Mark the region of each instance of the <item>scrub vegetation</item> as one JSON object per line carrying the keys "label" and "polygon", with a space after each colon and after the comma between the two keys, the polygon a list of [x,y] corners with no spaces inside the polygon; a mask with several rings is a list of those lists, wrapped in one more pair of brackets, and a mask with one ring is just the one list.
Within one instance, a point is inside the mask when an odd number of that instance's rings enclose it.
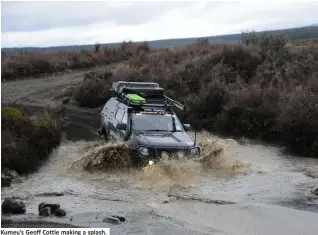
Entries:
{"label": "scrub vegetation", "polygon": [[21,49],[19,54],[15,54],[11,55],[7,53],[3,52],[1,56],[2,59],[1,64],[1,73],[2,79],[9,80],[26,78],[27,77],[43,76],[43,75],[61,72],[65,72],[77,69],[84,69],[96,67],[127,60],[133,56],[137,56],[140,52],[150,50],[146,43],[140,43],[124,42],[117,48],[101,47],[99,43],[96,43],[94,50],[81,49],[71,52],[66,51],[46,52],[47,51],[37,52],[28,51],[25,49]]}
{"label": "scrub vegetation", "polygon": [[1,169],[7,168],[15,171],[20,174],[27,174],[37,170],[41,164],[49,155],[53,149],[59,145],[61,138],[61,128],[59,116],[55,113],[46,109],[42,115],[34,116],[30,116],[26,110],[21,109],[15,105],[1,107],[1,136],[2,140],[1,149]]}
{"label": "scrub vegetation", "polygon": [[314,40],[308,41],[288,41],[283,34],[273,35],[269,33],[257,34],[253,32],[247,32],[241,34],[241,42],[236,44],[212,44],[206,39],[199,39],[196,43],[180,48],[172,48],[150,53],[146,50],[131,56],[128,63],[117,66],[115,70],[102,70],[98,72],[88,72],[80,85],[74,89],[73,97],[79,105],[93,108],[104,104],[110,96],[110,89],[113,81],[123,80],[132,81],[150,81],[157,82],[166,89],[167,95],[186,104],[187,108],[184,120],[196,127],[220,134],[264,140],[273,143],[284,144],[290,151],[303,156],[318,156],[318,46]]}
{"label": "scrub vegetation", "polygon": [[[118,48],[105,47],[97,42],[93,50],[85,50],[70,52],[25,52],[21,51],[21,55],[8,55],[2,54],[2,79],[10,80],[81,68],[88,68],[123,61],[114,69],[104,69],[87,72],[81,84],[76,87],[71,87],[65,91],[81,106],[93,108],[101,106],[111,96],[110,89],[113,81],[123,80],[132,81],[149,81],[158,82],[166,91],[168,95],[186,105],[187,110],[182,121],[191,123],[194,127],[223,135],[230,135],[236,137],[246,137],[263,140],[273,143],[283,144],[289,150],[302,156],[318,156],[318,40],[314,39],[293,41],[286,38],[284,34],[264,32],[263,33],[247,32],[241,34],[241,41],[234,43],[213,43],[206,38],[199,39],[194,43],[183,47],[165,48],[151,48],[147,42],[142,43],[122,42]],[[49,132],[53,139],[59,131]],[[2,125],[11,131],[18,131],[10,127]],[[1,122],[8,122],[4,115]],[[27,143],[22,141],[19,146]],[[53,146],[59,141],[53,141]],[[22,124],[20,119],[17,125]],[[26,118],[22,115],[25,123]],[[38,124],[37,129],[42,127]],[[58,130],[53,128],[48,130]]]}

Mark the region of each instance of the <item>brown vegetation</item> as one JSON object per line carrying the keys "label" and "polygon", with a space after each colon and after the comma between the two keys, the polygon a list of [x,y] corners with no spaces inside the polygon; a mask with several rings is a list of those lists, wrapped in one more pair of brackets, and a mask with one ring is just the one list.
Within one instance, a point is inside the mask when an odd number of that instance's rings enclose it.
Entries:
{"label": "brown vegetation", "polygon": [[33,76],[39,76],[52,73],[63,72],[69,70],[90,68],[94,67],[127,60],[133,56],[142,53],[147,53],[151,50],[146,42],[138,44],[130,42],[123,42],[119,48],[107,48],[109,47],[102,48],[100,44],[96,43],[94,50],[91,51],[85,50],[70,52],[55,52],[53,53],[24,51],[21,49],[20,55],[7,55],[2,52],[1,68],[1,75],[2,79],[10,80]]}
{"label": "brown vegetation", "polygon": [[97,75],[86,77],[81,85],[77,88],[74,96],[80,105],[94,107],[104,104],[110,96],[109,89],[113,81],[121,80],[136,81],[152,81],[157,82],[166,89],[168,95],[186,104],[187,110],[184,120],[207,130],[221,133],[260,139],[283,144],[296,153],[306,156],[318,156],[318,48],[316,44],[310,44],[305,48],[298,48],[279,35],[274,36],[266,34],[257,37],[252,33],[243,34],[242,43],[235,45],[213,45],[203,39],[194,44],[184,48],[168,49],[155,53],[141,53],[133,55],[129,60],[129,64],[120,66],[114,71],[107,71],[105,76]]}
{"label": "brown vegetation", "polygon": [[61,128],[59,118],[54,112],[45,111],[41,117],[34,116],[34,117],[28,115],[27,110],[22,110],[14,106],[8,106],[2,107],[1,118],[2,125],[1,128],[1,134],[2,142],[1,149],[2,153],[1,158],[1,168],[8,168],[16,171],[20,174],[26,174],[36,170],[42,161],[48,157],[52,149],[53,149],[59,145],[61,137]]}

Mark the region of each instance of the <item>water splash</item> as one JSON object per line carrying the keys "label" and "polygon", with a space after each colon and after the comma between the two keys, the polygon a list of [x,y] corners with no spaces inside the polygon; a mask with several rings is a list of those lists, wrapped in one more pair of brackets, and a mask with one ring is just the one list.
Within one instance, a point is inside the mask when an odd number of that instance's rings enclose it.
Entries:
{"label": "water splash", "polygon": [[237,143],[233,140],[223,140],[213,136],[205,131],[197,135],[198,144],[201,148],[201,159],[183,161],[163,159],[154,165],[150,165],[139,169],[134,168],[132,164],[130,152],[126,143],[121,142],[103,143],[98,146],[96,143],[91,145],[83,155],[73,163],[70,169],[75,170],[80,173],[80,177],[84,177],[93,180],[103,180],[121,182],[126,182],[131,186],[144,188],[161,189],[167,189],[171,187],[195,187],[201,182],[202,178],[208,175],[218,177],[231,176],[248,168],[250,164],[237,159],[235,155],[229,151],[231,146]]}

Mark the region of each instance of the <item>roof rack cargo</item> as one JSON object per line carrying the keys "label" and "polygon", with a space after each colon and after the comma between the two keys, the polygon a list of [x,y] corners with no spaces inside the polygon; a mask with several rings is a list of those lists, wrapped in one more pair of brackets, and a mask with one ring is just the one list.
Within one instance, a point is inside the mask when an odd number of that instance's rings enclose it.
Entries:
{"label": "roof rack cargo", "polygon": [[133,107],[137,106],[141,108],[148,107],[168,109],[171,107],[175,107],[183,111],[184,110],[184,106],[178,102],[168,97],[164,93],[164,89],[160,87],[158,83],[146,82],[131,82],[119,81],[117,82],[113,82],[112,86],[112,90],[118,98],[122,100],[126,104]]}
{"label": "roof rack cargo", "polygon": [[159,88],[159,84],[158,83],[146,82],[131,82],[120,81],[116,82],[113,82],[112,86],[112,90],[117,93],[121,90],[119,89],[125,87],[136,88]]}

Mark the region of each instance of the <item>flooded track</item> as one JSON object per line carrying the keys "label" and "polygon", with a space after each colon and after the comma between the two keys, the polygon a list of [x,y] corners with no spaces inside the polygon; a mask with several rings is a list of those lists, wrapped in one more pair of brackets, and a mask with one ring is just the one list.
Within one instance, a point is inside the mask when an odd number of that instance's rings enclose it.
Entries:
{"label": "flooded track", "polygon": [[[15,216],[2,216],[2,224],[7,220],[19,221],[29,226],[37,227],[30,221],[38,221],[37,226],[57,227],[52,222],[75,226],[96,227],[111,227],[111,234],[165,234],[270,235],[315,235],[318,229],[318,197],[310,193],[311,189],[318,185],[318,159],[305,159],[284,155],[276,148],[250,143],[240,144],[230,139],[221,139],[206,133],[198,133],[198,139],[205,157],[202,163],[188,161],[183,163],[163,162],[158,165],[137,170],[120,168],[102,172],[98,171],[88,172],[82,169],[84,163],[88,161],[98,162],[102,156],[94,153],[106,153],[110,146],[94,138],[98,124],[98,110],[81,109],[70,104],[66,106],[66,115],[70,120],[61,146],[53,152],[48,162],[35,173],[8,188],[2,188],[2,200],[7,197],[20,197],[26,205],[27,214]],[[59,91],[54,89],[60,87],[66,88],[70,83],[80,83],[80,74],[53,77],[49,83],[42,79],[12,82],[2,85],[2,102],[9,102],[14,100],[23,105],[42,106],[50,102],[52,98]],[[39,218],[37,205],[42,202],[59,203],[68,215],[63,218]],[[120,215],[126,218],[125,222],[116,225],[103,222],[104,218],[113,215]]]}
{"label": "flooded track", "polygon": [[[27,207],[27,215],[13,216],[17,219],[40,220],[37,216],[38,204],[43,201],[60,203],[67,212],[67,216],[61,219],[53,218],[45,220],[71,224],[77,226],[102,227],[110,226],[114,234],[279,234],[314,234],[318,227],[318,198],[314,198],[310,193],[310,188],[318,184],[318,180],[306,176],[306,172],[318,171],[318,161],[310,159],[302,159],[280,155],[278,149],[250,144],[241,145],[232,140],[222,140],[202,132],[197,138],[202,145],[204,154],[208,160],[202,164],[195,162],[186,162],[178,164],[173,162],[165,162],[138,170],[134,169],[117,169],[112,171],[98,172],[90,172],[84,171],[78,161],[96,148],[107,149],[107,145],[98,141],[65,141],[52,155],[48,163],[37,173],[8,188],[2,189],[2,198],[13,196],[23,199]],[[111,215],[121,215],[126,218],[126,222],[116,225],[104,223],[103,219]],[[53,196],[62,192],[64,196]]]}

